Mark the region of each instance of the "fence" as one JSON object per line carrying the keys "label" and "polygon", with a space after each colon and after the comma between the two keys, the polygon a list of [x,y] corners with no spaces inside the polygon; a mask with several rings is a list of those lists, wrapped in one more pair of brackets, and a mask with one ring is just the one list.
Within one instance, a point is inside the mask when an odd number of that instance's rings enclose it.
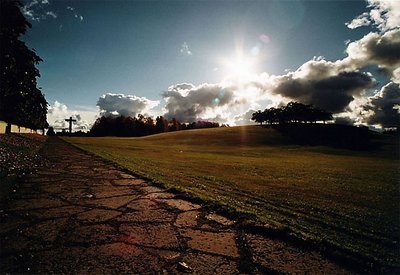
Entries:
{"label": "fence", "polygon": [[[17,125],[12,124],[11,128],[11,132],[14,133],[36,133],[39,131],[23,127],[20,127]],[[7,123],[3,121],[0,121],[0,134],[4,134],[6,130]]]}

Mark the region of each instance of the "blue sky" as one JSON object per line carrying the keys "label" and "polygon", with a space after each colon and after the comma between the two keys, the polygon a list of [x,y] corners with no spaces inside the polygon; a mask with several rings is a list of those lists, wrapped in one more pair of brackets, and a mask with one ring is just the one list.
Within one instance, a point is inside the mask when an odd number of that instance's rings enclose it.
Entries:
{"label": "blue sky", "polygon": [[[253,74],[283,75],[290,71],[296,71],[300,66],[314,57],[323,56],[326,60],[333,61],[346,58],[346,41],[357,41],[371,31],[371,26],[349,29],[345,24],[366,11],[366,1],[141,1],[77,1],[27,0],[24,12],[33,26],[23,38],[45,61],[39,65],[41,76],[38,83],[51,106],[55,101],[67,105],[69,110],[96,111],[96,104],[100,97],[108,93],[130,95],[159,102],[158,112],[163,108],[162,94],[171,86],[182,83],[189,83],[196,87],[204,83],[221,83],[231,72],[226,63],[236,58],[238,51],[248,59],[257,60],[250,65]],[[374,77],[380,79],[382,75]]]}

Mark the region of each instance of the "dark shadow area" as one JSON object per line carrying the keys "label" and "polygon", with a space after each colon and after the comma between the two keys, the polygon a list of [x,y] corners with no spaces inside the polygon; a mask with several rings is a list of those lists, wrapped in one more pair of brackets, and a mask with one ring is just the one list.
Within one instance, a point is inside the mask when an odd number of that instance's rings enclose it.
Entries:
{"label": "dark shadow area", "polygon": [[301,145],[318,146],[329,146],[339,148],[354,150],[376,150],[379,144],[377,142],[373,142],[373,132],[365,127],[357,127],[345,125],[331,124],[311,124],[289,123],[287,124],[282,124],[269,126],[278,131],[292,143]]}

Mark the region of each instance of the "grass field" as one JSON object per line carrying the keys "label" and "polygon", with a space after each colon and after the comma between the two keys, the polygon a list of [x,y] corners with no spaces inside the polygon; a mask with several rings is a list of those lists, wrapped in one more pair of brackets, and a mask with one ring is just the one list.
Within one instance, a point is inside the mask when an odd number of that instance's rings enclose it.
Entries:
{"label": "grass field", "polygon": [[[394,150],[390,146],[385,150],[371,152],[346,150],[327,147],[313,147],[290,145],[277,130],[253,126],[221,128],[175,132],[139,138],[65,138],[70,142],[83,149],[115,162],[140,175],[159,183],[185,191],[204,200],[213,201],[232,209],[254,215],[258,221],[289,230],[298,237],[320,242],[358,256],[364,261],[369,260],[385,267],[399,267],[399,163],[396,155],[386,153]],[[382,144],[389,143],[384,139],[380,138]]]}

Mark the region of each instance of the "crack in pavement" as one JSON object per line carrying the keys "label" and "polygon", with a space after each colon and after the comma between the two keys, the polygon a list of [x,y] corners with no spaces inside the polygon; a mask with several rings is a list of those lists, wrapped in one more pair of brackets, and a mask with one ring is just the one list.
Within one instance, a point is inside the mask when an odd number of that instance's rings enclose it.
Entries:
{"label": "crack in pavement", "polygon": [[275,239],[271,236],[263,236],[247,232],[233,220],[210,211],[203,205],[187,200],[183,196],[152,185],[144,179],[136,177],[110,163],[76,148],[58,138],[49,138],[42,152],[51,165],[39,169],[36,174],[28,175],[16,184],[16,188],[5,207],[0,213],[0,221],[3,229],[0,230],[0,272],[5,273],[112,273],[172,273],[191,272],[204,274],[221,273],[226,274],[253,273],[349,273],[345,269],[326,259],[315,251],[310,252]]}

